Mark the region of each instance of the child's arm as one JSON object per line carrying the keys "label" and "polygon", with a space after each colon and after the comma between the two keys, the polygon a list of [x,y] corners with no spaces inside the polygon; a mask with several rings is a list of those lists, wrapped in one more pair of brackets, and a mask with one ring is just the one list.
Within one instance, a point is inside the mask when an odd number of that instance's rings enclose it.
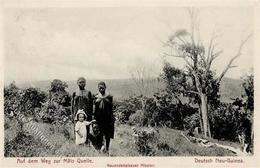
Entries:
{"label": "child's arm", "polygon": [[84,121],[85,125],[87,126],[91,125],[91,122],[87,121]]}
{"label": "child's arm", "polygon": [[92,125],[93,122],[97,122],[96,121],[95,119],[90,122]]}
{"label": "child's arm", "polygon": [[82,135],[81,134],[78,129],[76,132],[80,137],[81,138],[84,136]]}
{"label": "child's arm", "polygon": [[78,121],[75,126],[75,131],[82,139],[83,135],[81,135],[81,133],[79,131],[79,126]]}
{"label": "child's arm", "polygon": [[92,123],[96,121],[97,120],[91,120],[93,121],[88,122],[90,121],[85,121],[86,126],[88,126],[92,124]]}

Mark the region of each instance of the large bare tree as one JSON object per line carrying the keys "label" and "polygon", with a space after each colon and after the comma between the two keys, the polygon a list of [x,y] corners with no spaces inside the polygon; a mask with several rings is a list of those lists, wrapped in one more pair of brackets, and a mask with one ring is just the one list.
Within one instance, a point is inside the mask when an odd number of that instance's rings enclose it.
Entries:
{"label": "large bare tree", "polygon": [[[164,53],[164,56],[175,57],[180,58],[184,60],[188,71],[191,72],[194,83],[196,90],[186,91],[195,94],[200,98],[199,105],[203,128],[202,129],[205,137],[211,137],[211,133],[209,124],[208,113],[208,95],[210,91],[209,89],[215,89],[209,86],[210,82],[208,77],[212,71],[212,64],[216,58],[220,56],[223,50],[217,50],[217,38],[219,35],[214,30],[211,36],[208,46],[203,45],[200,40],[200,36],[198,16],[198,9],[190,8],[188,10],[191,21],[191,25],[190,32],[184,29],[176,31],[173,35],[169,36],[168,41],[164,43],[165,47],[169,48],[169,51]],[[239,57],[244,46],[248,40],[251,36],[251,34],[242,40],[239,46],[235,55],[233,55],[219,76],[214,78],[215,83],[219,86],[222,79],[230,68],[234,68],[233,62]]]}

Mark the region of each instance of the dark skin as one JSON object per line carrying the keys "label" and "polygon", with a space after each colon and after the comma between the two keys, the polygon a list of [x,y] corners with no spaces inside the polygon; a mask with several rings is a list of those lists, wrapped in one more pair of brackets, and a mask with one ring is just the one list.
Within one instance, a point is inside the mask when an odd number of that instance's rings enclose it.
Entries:
{"label": "dark skin", "polygon": [[106,88],[104,86],[100,85],[101,86],[98,86],[99,91],[103,96],[105,93]]}
{"label": "dark skin", "polygon": [[[105,95],[106,87],[102,85],[100,85],[99,84],[98,89],[101,94],[101,95]],[[109,151],[110,139],[109,137],[105,137],[106,143],[106,151]],[[105,99],[105,100],[109,102],[109,101]]]}
{"label": "dark skin", "polygon": [[[80,79],[79,78],[77,83],[80,90],[83,91],[85,90],[86,82],[87,81],[83,78]],[[89,131],[89,127],[87,127],[87,135]],[[88,140],[87,141],[88,143]]]}
{"label": "dark skin", "polygon": [[[102,85],[100,85],[99,84],[98,89],[102,96],[104,96],[106,91],[106,87]],[[108,102],[110,101],[106,99],[108,98],[103,99],[106,100]]]}
{"label": "dark skin", "polygon": [[101,138],[102,138],[102,139],[96,139],[95,140],[95,136],[96,138],[100,138],[100,129],[98,124],[97,123],[93,123],[92,127],[93,133],[92,139],[92,143],[96,149],[101,150],[103,152],[104,152],[103,150],[105,149],[103,144],[103,136],[103,134]]}
{"label": "dark skin", "polygon": [[79,79],[78,84],[80,90],[84,90],[85,89],[86,81],[84,80],[80,80]]}

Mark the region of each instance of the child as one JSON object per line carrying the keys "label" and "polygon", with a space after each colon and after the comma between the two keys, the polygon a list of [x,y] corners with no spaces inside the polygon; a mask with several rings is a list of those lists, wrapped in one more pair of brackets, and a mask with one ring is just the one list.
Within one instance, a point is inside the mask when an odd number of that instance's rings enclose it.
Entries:
{"label": "child", "polygon": [[103,135],[100,130],[99,125],[98,126],[97,122],[93,122],[92,125],[92,134],[89,134],[89,138],[91,142],[95,149],[100,151],[103,152],[104,152],[105,149],[104,144]]}
{"label": "child", "polygon": [[[93,112],[93,98],[91,92],[85,88],[86,86],[86,79],[83,77],[79,77],[77,81],[78,89],[74,92],[73,92],[72,96],[71,109],[73,117],[74,119],[76,115],[75,115],[78,111],[80,109],[84,110],[85,113],[87,117],[86,121],[90,121],[89,122],[92,120]],[[89,133],[89,126],[87,126],[87,136]],[[87,138],[86,141],[87,142],[88,142]],[[88,139],[88,136],[87,137]]]}
{"label": "child", "polygon": [[76,137],[75,140],[76,145],[80,145],[85,143],[86,142],[87,134],[87,127],[85,126],[89,126],[92,122],[87,121],[86,122],[87,116],[83,110],[81,109],[79,110],[78,110],[76,115],[75,118],[76,123],[75,126]]}

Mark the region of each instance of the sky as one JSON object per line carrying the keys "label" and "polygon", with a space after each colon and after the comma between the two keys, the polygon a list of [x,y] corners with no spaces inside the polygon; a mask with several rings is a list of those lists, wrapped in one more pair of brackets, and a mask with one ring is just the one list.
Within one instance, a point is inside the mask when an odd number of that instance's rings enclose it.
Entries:
{"label": "sky", "polygon": [[[162,72],[163,61],[167,60],[175,66],[181,68],[185,67],[182,59],[178,58],[163,58],[163,53],[169,51],[163,47],[162,42],[166,42],[169,36],[179,29],[190,29],[190,21],[187,8],[179,7],[86,7],[84,8],[10,8],[4,10],[4,83],[9,83],[13,81],[21,82],[58,79],[65,80],[76,80],[79,76],[83,76],[88,79],[107,79],[130,78],[132,72],[141,67],[144,67],[151,70],[150,75],[157,76]],[[254,11],[252,7],[248,6],[242,7],[204,7],[199,9],[200,37],[206,47],[214,29],[222,35],[216,39],[218,43],[218,49],[224,49],[222,55],[214,62],[213,67],[218,74],[222,71],[227,63],[236,53],[241,41],[250,33],[254,33]],[[245,74],[249,69],[253,67],[253,59],[254,55],[253,36],[246,44],[243,49],[242,54],[234,63],[238,68],[231,68],[226,75],[227,77],[238,78]]]}

